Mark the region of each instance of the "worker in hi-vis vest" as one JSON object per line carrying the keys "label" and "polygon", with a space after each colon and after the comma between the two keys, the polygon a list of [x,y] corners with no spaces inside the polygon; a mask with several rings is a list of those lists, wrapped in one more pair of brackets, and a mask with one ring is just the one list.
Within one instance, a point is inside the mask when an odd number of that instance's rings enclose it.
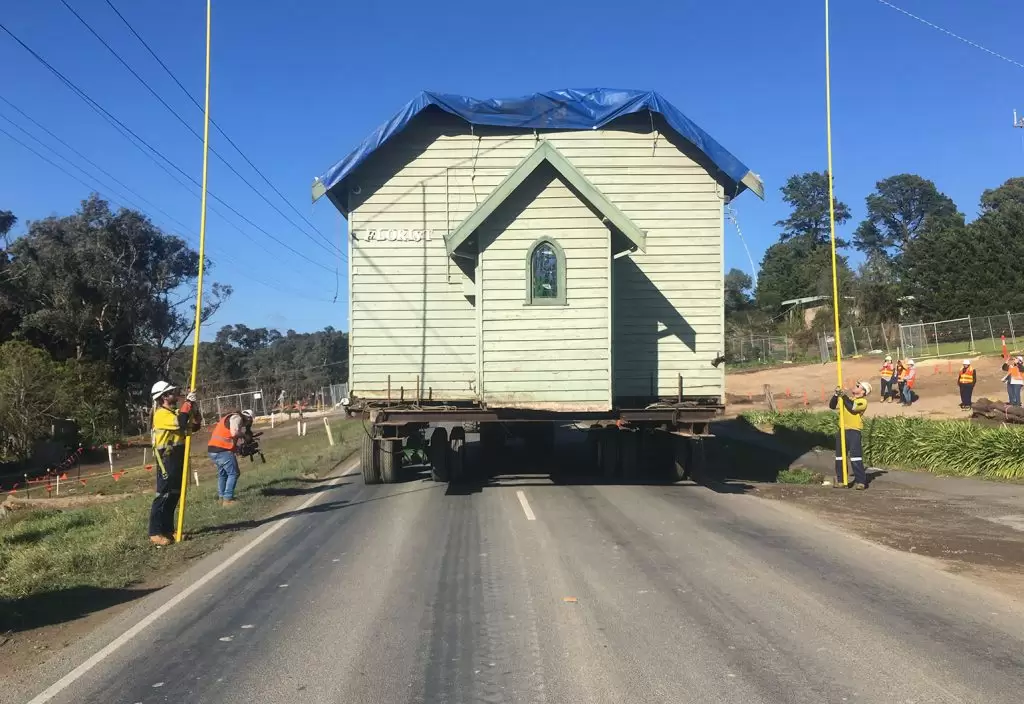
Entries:
{"label": "worker in hi-vis vest", "polygon": [[218,469],[218,499],[222,506],[231,506],[234,502],[234,491],[240,471],[236,455],[245,438],[246,434],[251,428],[253,420],[253,411],[245,409],[239,413],[228,413],[215,425],[208,443],[208,455]]}
{"label": "worker in hi-vis vest", "polygon": [[897,371],[891,356],[887,355],[880,370],[880,377],[881,381],[880,388],[880,396],[882,402],[891,402],[895,396],[895,387],[897,380]]}
{"label": "worker in hi-vis vest", "polygon": [[977,382],[977,374],[972,365],[971,360],[965,359],[961,370],[958,375],[958,384],[961,398],[960,409],[970,409],[972,406],[972,400],[973,392]]}
{"label": "worker in hi-vis vest", "polygon": [[912,358],[906,361],[906,369],[904,377],[904,384],[902,388],[902,404],[906,406],[911,406],[915,395],[913,391],[916,382],[917,374],[916,363]]}
{"label": "worker in hi-vis vest", "polygon": [[[851,393],[839,386],[830,401],[829,407],[834,410],[838,409],[845,427],[845,444],[850,467],[854,475],[854,489],[863,490],[867,488],[867,479],[863,460],[862,441],[863,418],[868,406],[867,397],[872,389],[868,382],[861,381],[856,383]],[[846,486],[843,479],[843,461],[841,440],[837,432],[836,443],[836,460],[835,464],[836,478],[834,483],[827,480],[822,483],[826,486]]]}
{"label": "worker in hi-vis vest", "polygon": [[150,390],[154,406],[152,421],[152,440],[156,469],[156,497],[152,503],[149,522],[149,534],[151,542],[158,546],[166,546],[172,543],[174,515],[181,493],[182,475],[184,468],[186,436],[198,430],[200,426],[197,397],[194,392],[187,394],[185,403],[177,408],[178,389],[164,381],[157,381]]}

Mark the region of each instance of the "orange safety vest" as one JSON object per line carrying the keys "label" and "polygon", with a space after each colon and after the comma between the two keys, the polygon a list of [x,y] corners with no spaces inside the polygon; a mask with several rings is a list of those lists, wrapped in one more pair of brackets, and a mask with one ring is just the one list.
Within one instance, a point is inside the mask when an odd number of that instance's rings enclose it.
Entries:
{"label": "orange safety vest", "polygon": [[1011,381],[1017,380],[1021,380],[1023,375],[1019,367],[1015,364],[1011,364],[1008,371]]}
{"label": "orange safety vest", "polygon": [[906,374],[905,379],[906,385],[913,389],[913,385],[916,378],[916,368],[908,368]]}
{"label": "orange safety vest", "polygon": [[975,383],[975,372],[972,366],[968,366],[960,372],[958,379],[958,384],[971,384]]}
{"label": "orange safety vest", "polygon": [[228,414],[221,419],[216,425],[213,430],[207,447],[211,449],[233,451],[235,448],[235,442],[230,429],[229,422],[229,418],[234,414]]}
{"label": "orange safety vest", "polygon": [[884,363],[880,371],[880,376],[885,379],[891,378],[894,367],[892,363]]}

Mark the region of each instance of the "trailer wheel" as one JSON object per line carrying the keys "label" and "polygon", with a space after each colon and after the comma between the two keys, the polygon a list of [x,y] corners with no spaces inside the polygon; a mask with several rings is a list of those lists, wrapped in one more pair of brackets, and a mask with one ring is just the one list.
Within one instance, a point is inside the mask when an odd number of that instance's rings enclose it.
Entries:
{"label": "trailer wheel", "polygon": [[692,445],[690,440],[676,437],[674,440],[672,448],[673,452],[673,460],[671,478],[674,481],[685,481],[690,479],[692,459]]}
{"label": "trailer wheel", "polygon": [[377,484],[381,483],[381,477],[379,459],[379,441],[373,438],[368,432],[364,432],[362,440],[361,455],[360,461],[364,484],[369,485]]}
{"label": "trailer wheel", "polygon": [[623,479],[627,481],[634,481],[639,477],[641,460],[640,451],[640,433],[636,431],[618,431],[620,443],[620,451],[622,474]]}
{"label": "trailer wheel", "polygon": [[645,462],[649,464],[651,476],[659,480],[672,479],[675,467],[673,449],[676,442],[676,436],[664,431],[649,429],[644,432],[643,438]]}
{"label": "trailer wheel", "polygon": [[431,471],[433,480],[439,482],[449,482],[448,459],[449,450],[447,433],[445,429],[440,427],[434,429],[430,440],[428,453],[431,463]]}
{"label": "trailer wheel", "polygon": [[380,454],[380,473],[382,482],[388,484],[397,483],[401,467],[402,453],[402,443],[401,439],[388,438],[381,441]]}
{"label": "trailer wheel", "polygon": [[598,464],[600,472],[605,479],[610,481],[616,478],[619,464],[619,457],[620,441],[618,429],[606,429],[598,431]]}
{"label": "trailer wheel", "polygon": [[452,429],[449,439],[450,454],[449,457],[449,473],[451,481],[459,481],[465,479],[466,460],[465,462],[466,451],[465,449],[466,435],[464,427],[456,427]]}
{"label": "trailer wheel", "polygon": [[505,443],[505,433],[503,428],[500,423],[492,422],[480,423],[479,429],[481,449],[488,460],[492,459],[499,454]]}

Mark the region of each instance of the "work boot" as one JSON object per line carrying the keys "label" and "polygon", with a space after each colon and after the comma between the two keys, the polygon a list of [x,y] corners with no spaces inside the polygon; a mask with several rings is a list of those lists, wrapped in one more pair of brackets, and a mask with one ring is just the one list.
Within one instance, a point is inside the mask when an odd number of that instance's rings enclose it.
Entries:
{"label": "work boot", "polygon": [[221,502],[221,506],[224,507],[228,507],[232,506],[238,502],[234,499],[223,499]]}
{"label": "work boot", "polygon": [[855,483],[852,487],[856,490],[866,490],[867,486],[863,483]]}
{"label": "work boot", "polygon": [[149,537],[152,544],[158,547],[163,547],[170,546],[173,541],[167,537],[162,535],[155,535]]}

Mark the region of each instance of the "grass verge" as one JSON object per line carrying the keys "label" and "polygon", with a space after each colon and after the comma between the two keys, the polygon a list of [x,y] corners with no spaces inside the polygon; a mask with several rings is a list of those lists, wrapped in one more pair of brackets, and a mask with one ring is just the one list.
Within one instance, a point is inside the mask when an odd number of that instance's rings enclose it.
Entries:
{"label": "grass verge", "polygon": [[[865,421],[863,439],[865,460],[869,465],[898,469],[922,470],[945,475],[974,476],[1003,480],[1024,480],[1024,429],[1020,427],[988,427],[957,420],[936,420],[906,417],[869,416]],[[838,427],[837,415],[833,412],[789,411],[775,414],[755,411],[741,415],[751,425],[778,433],[785,431],[790,436],[797,434],[808,447],[833,448]]]}
{"label": "grass verge", "polygon": [[267,464],[240,463],[242,472],[236,493],[237,503],[230,507],[218,506],[212,462],[195,452],[192,463],[202,470],[199,487],[190,484],[185,523],[186,542],[169,548],[155,549],[149,543],[146,529],[152,496],[153,475],[140,471],[131,481],[118,481],[116,491],[146,486],[148,492],[137,491],[122,501],[59,510],[43,507],[17,510],[0,522],[0,633],[54,623],[94,610],[89,600],[101,602],[126,589],[177,571],[186,563],[221,546],[233,532],[258,525],[283,499],[323,491],[322,477],[357,447],[363,430],[357,421],[336,421],[331,427],[337,444],[329,448],[324,431],[304,437],[267,438],[263,443]]}

